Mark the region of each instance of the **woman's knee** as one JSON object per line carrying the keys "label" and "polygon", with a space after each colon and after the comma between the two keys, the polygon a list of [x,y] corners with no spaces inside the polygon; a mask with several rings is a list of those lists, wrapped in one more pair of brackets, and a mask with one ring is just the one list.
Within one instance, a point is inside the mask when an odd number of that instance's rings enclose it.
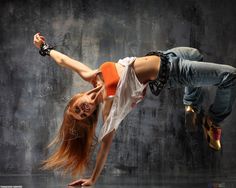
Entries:
{"label": "woman's knee", "polygon": [[200,54],[200,51],[198,49],[194,48],[192,48],[192,57],[196,57],[194,58],[198,61],[203,61],[203,56],[201,52]]}
{"label": "woman's knee", "polygon": [[202,61],[203,60],[203,56],[198,49],[194,48],[190,48],[188,49],[189,53],[188,51],[189,56],[189,60],[198,61]]}
{"label": "woman's knee", "polygon": [[198,49],[190,47],[175,47],[177,48],[173,48],[167,51],[169,51],[174,52],[176,55],[184,59],[195,61],[201,61],[203,60],[203,56],[199,51]]}
{"label": "woman's knee", "polygon": [[221,88],[226,88],[234,86],[236,86],[236,68],[232,66],[228,65],[224,65],[224,68],[221,75],[223,75],[222,77],[222,81],[219,86]]}

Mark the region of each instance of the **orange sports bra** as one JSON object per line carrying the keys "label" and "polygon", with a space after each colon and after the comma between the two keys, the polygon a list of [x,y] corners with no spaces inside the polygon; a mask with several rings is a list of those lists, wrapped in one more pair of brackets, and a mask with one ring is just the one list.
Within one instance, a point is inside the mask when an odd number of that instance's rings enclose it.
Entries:
{"label": "orange sports bra", "polygon": [[111,97],[115,95],[117,86],[120,78],[116,69],[115,63],[113,62],[104,62],[100,67],[101,72],[104,80],[106,92],[107,93],[107,97]]}

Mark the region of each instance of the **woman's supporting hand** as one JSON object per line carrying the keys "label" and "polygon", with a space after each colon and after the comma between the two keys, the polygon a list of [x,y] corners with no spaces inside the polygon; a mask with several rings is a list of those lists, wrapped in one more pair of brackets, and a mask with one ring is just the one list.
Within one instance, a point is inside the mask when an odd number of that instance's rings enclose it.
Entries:
{"label": "woman's supporting hand", "polygon": [[36,47],[38,48],[42,47],[40,46],[45,43],[45,36],[44,38],[41,34],[40,36],[40,33],[36,33],[34,36],[34,38],[33,42]]}
{"label": "woman's supporting hand", "polygon": [[94,183],[90,178],[88,179],[80,179],[73,182],[68,185],[69,186],[90,186],[94,184]]}

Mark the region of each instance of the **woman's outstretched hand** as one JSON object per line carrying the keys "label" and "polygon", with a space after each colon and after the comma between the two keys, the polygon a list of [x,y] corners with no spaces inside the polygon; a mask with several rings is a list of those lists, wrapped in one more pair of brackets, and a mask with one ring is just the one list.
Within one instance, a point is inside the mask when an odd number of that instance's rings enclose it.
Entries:
{"label": "woman's outstretched hand", "polygon": [[77,180],[69,184],[68,186],[80,186],[78,185],[83,186],[90,186],[94,184],[94,182],[90,179],[80,179],[78,180]]}
{"label": "woman's outstretched hand", "polygon": [[36,33],[34,36],[34,38],[33,42],[36,47],[38,48],[42,47],[40,46],[45,43],[45,36],[44,38],[41,34],[40,36],[40,33]]}

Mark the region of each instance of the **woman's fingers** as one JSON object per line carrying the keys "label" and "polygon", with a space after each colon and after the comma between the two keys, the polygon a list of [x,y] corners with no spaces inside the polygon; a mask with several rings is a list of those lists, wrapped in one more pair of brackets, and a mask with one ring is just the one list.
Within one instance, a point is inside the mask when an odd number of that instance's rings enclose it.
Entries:
{"label": "woman's fingers", "polygon": [[45,43],[45,38],[42,36],[40,36],[40,39],[42,43]]}
{"label": "woman's fingers", "polygon": [[84,186],[90,186],[94,183],[90,180],[92,179],[79,179],[81,180],[77,180],[69,184],[68,186],[79,186],[77,185]]}
{"label": "woman's fingers", "polygon": [[40,39],[44,41],[45,41],[45,37],[41,36],[40,35]]}
{"label": "woman's fingers", "polygon": [[41,35],[39,34],[41,33],[37,33],[34,35],[34,39],[33,42],[37,48],[41,48],[40,47],[44,42],[45,44],[45,37]]}
{"label": "woman's fingers", "polygon": [[40,47],[40,40],[39,42],[38,37],[36,33],[34,36],[34,40],[33,41],[34,45],[38,48]]}
{"label": "woman's fingers", "polygon": [[37,48],[38,46],[38,40],[36,36],[36,34],[34,37],[34,41],[33,42],[36,46]]}
{"label": "woman's fingers", "polygon": [[69,186],[81,185],[84,181],[85,180],[79,179],[81,180],[77,180],[69,184]]}
{"label": "woman's fingers", "polygon": [[34,41],[35,43],[37,39],[36,35],[37,36],[35,33],[34,37]]}
{"label": "woman's fingers", "polygon": [[90,182],[85,182],[80,184],[83,186],[90,186],[91,185]]}
{"label": "woman's fingers", "polygon": [[40,39],[39,33],[37,36],[36,34],[36,37],[39,41]]}

